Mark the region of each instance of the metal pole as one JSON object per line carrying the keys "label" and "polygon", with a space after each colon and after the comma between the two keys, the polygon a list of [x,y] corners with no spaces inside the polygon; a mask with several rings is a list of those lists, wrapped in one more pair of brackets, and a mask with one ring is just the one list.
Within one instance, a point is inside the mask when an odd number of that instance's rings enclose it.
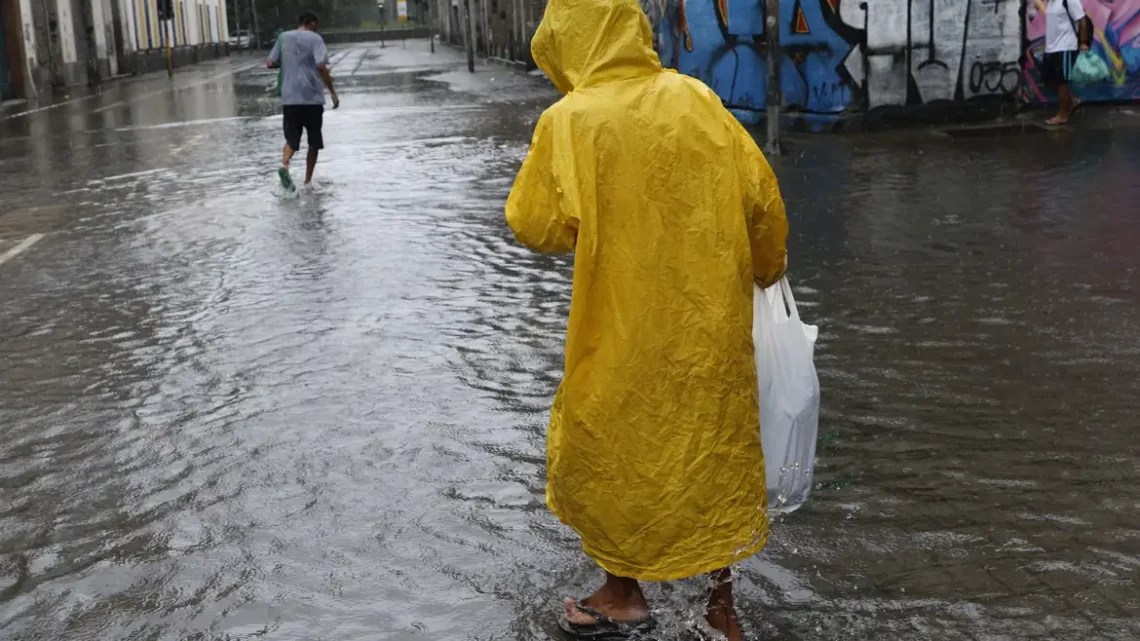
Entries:
{"label": "metal pole", "polygon": [[523,22],[523,17],[522,4],[520,0],[514,0],[513,12],[512,31],[514,35],[514,41],[512,44],[511,58],[520,61],[525,60],[526,55],[523,49],[525,41]]}
{"label": "metal pole", "polygon": [[[237,34],[238,39],[234,44],[240,54],[242,51],[242,47],[240,43],[241,24],[240,19],[241,10],[240,5],[240,0],[234,0],[235,29],[234,33]],[[227,36],[228,41],[228,33]]]}
{"label": "metal pole", "polygon": [[484,53],[487,57],[497,55],[492,46],[492,36],[489,24],[488,9],[488,3],[484,0],[480,0],[479,4],[481,10],[484,44],[485,49]]}
{"label": "metal pole", "polygon": [[160,17],[159,21],[160,35],[164,42],[164,47],[166,54],[166,59],[168,74],[171,78],[173,75],[173,70],[172,49],[170,36],[167,31],[167,22]]}
{"label": "metal pole", "polygon": [[466,45],[468,66],[469,72],[474,73],[475,69],[475,63],[474,52],[475,46],[474,41],[475,23],[474,8],[472,5],[475,0],[462,0],[467,12],[466,29],[467,40]]}
{"label": "metal pole", "polygon": [[433,27],[434,22],[433,17],[433,11],[435,4],[435,0],[428,0],[427,4],[428,32],[430,49],[431,53],[435,53]]}
{"label": "metal pole", "polygon": [[767,80],[768,87],[767,96],[767,142],[765,148],[765,152],[770,155],[780,155],[780,115],[781,99],[779,67],[780,63],[779,0],[766,0],[766,25],[767,65],[768,69]]}
{"label": "metal pole", "polygon": [[251,33],[251,36],[253,40],[253,46],[260,52],[261,47],[259,26],[255,0],[250,0],[250,5],[252,13],[252,19],[253,29]]}

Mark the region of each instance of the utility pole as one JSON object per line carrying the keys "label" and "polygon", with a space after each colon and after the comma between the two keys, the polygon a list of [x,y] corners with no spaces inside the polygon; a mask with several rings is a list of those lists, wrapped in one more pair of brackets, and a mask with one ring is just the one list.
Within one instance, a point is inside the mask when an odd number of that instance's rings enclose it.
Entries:
{"label": "utility pole", "polygon": [[[234,32],[237,36],[238,40],[232,44],[237,48],[239,55],[242,49],[240,42],[241,25],[240,18],[241,11],[240,4],[240,0],[234,0],[235,31]],[[228,41],[228,34],[225,34],[226,36]]]}
{"label": "utility pole", "polygon": [[168,21],[172,23],[173,15],[173,0],[159,0],[156,4],[156,9],[160,34],[160,40],[165,51],[168,76],[172,77],[173,73],[172,44],[171,40],[172,32],[168,32]]}
{"label": "utility pole", "polygon": [[765,151],[768,155],[778,156],[781,152],[780,143],[780,111],[781,103],[780,76],[779,70],[781,56],[779,26],[779,0],[766,0],[766,11],[767,15],[765,24],[767,49],[767,139]]}
{"label": "utility pole", "polygon": [[479,4],[481,9],[485,54],[487,56],[493,56],[497,54],[492,48],[492,34],[490,28],[488,13],[488,2],[485,0],[480,0]]}
{"label": "utility pole", "polygon": [[523,24],[523,13],[521,0],[513,0],[512,31],[514,35],[512,46],[512,59],[521,61],[526,59],[525,44],[525,36]]}
{"label": "utility pole", "polygon": [[163,31],[166,36],[166,56],[167,60],[168,76],[173,76],[173,46],[172,42],[174,34],[174,23],[173,18],[165,22],[162,27]]}
{"label": "utility pole", "polygon": [[464,0],[464,5],[466,8],[467,18],[466,22],[467,58],[469,72],[474,73],[475,69],[475,61],[474,56],[475,52],[474,33],[475,31],[474,0]]}
{"label": "utility pole", "polygon": [[253,28],[251,33],[251,37],[253,40],[253,47],[254,45],[259,52],[261,48],[260,35],[257,11],[256,8],[256,0],[250,0],[250,4],[252,15],[252,20]]}
{"label": "utility pole", "polygon": [[[385,0],[379,0],[378,5],[381,29],[381,48],[386,48],[386,33],[387,11],[387,5]],[[386,0],[390,2],[394,0]]]}

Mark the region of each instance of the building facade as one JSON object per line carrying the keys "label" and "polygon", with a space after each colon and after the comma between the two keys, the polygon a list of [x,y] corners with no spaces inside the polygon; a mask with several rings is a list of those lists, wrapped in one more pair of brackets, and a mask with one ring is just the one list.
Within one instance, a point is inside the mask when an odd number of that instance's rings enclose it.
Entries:
{"label": "building facade", "polygon": [[170,42],[176,66],[227,54],[226,0],[0,0],[0,99],[30,98],[56,90],[85,85],[95,86],[109,77],[166,68],[166,42]]}

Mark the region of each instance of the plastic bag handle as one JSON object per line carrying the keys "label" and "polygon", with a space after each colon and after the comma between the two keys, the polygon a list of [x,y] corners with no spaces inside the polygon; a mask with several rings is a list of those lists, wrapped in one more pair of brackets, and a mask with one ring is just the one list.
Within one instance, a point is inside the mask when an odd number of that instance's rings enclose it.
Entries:
{"label": "plastic bag handle", "polygon": [[791,319],[798,322],[800,321],[800,317],[798,310],[790,284],[786,276],[779,281],[780,291],[782,294]]}

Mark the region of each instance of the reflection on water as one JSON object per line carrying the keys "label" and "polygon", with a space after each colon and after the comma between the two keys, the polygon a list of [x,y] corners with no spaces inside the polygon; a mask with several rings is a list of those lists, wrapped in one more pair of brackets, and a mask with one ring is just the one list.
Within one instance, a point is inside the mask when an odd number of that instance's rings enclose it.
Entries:
{"label": "reflection on water", "polygon": [[[516,247],[502,221],[501,206],[546,93],[496,77],[454,89],[425,70],[463,62],[445,51],[432,61],[411,50],[352,48],[343,55],[344,107],[326,118],[326,141],[316,190],[285,201],[272,195],[280,123],[268,115],[258,76],[205,84],[212,98],[192,107],[115,107],[91,116],[49,112],[25,121],[46,143],[0,145],[4,190],[16,207],[0,217],[0,238],[43,225],[52,233],[34,250],[3,267],[0,327],[0,636],[6,639],[561,639],[551,616],[563,596],[585,594],[598,578],[543,504],[545,419],[560,372],[571,263]],[[793,221],[791,276],[805,317],[822,328],[816,355],[824,394],[816,489],[806,507],[777,523],[769,550],[740,567],[741,609],[753,633],[792,639],[1134,639],[1140,635],[1138,472],[1132,409],[1140,367],[1137,261],[1140,135],[1124,132],[948,141],[937,137],[811,139],[777,165]],[[651,586],[669,638],[684,625],[703,582]],[[207,123],[158,129],[134,126],[210,119]]]}

